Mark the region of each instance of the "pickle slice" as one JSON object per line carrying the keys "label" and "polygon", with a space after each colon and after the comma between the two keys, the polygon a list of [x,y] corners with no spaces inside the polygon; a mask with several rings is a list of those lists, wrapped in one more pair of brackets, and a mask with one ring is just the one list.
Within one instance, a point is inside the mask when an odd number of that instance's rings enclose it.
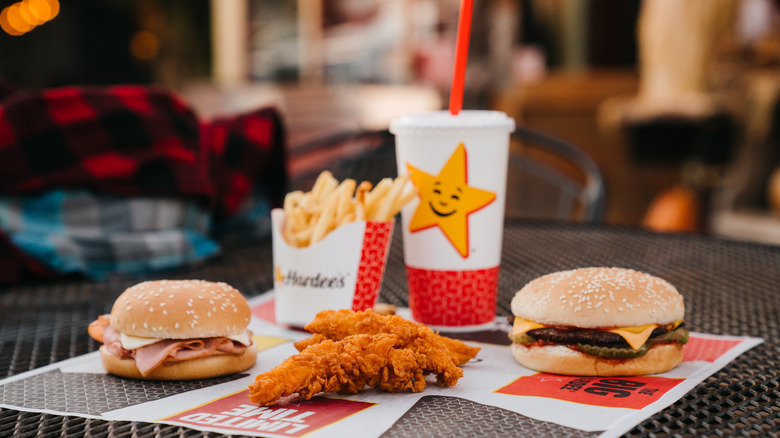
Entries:
{"label": "pickle slice", "polygon": [[536,341],[533,337],[525,333],[516,336],[509,332],[508,336],[511,341],[515,343],[532,343]]}
{"label": "pickle slice", "polygon": [[584,353],[603,358],[616,359],[627,359],[639,357],[647,353],[650,347],[650,343],[645,343],[643,346],[636,350],[631,348],[617,347],[608,347],[583,344],[576,344],[578,350]]}
{"label": "pickle slice", "polygon": [[649,339],[649,341],[654,343],[663,342],[678,342],[681,344],[686,344],[689,339],[689,333],[687,329],[679,328],[663,334]]}

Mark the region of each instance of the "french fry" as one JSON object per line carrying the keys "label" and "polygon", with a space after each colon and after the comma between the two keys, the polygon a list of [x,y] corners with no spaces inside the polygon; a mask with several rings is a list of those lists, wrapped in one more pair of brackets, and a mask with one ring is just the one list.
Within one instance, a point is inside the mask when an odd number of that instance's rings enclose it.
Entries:
{"label": "french fry", "polygon": [[311,227],[298,232],[293,235],[295,240],[296,244],[295,246],[300,247],[304,247],[309,245],[311,237],[313,230]]}
{"label": "french fry", "polygon": [[372,190],[373,186],[370,182],[366,181],[362,181],[358,186],[356,190],[355,197],[358,203],[363,204],[365,203],[365,198],[368,192]]}
{"label": "french fry", "polygon": [[355,206],[355,220],[358,221],[365,221],[366,219],[366,214],[365,210],[364,203],[358,201]]}
{"label": "french fry", "polygon": [[395,179],[387,193],[383,198],[381,202],[377,204],[378,206],[370,218],[371,220],[382,221],[388,221],[392,219],[393,215],[391,215],[396,197],[397,198],[401,195],[404,188],[410,177],[409,174],[404,174]]}
{"label": "french fry", "polygon": [[329,202],[322,211],[314,224],[314,227],[310,241],[310,244],[314,244],[322,240],[331,229],[333,227],[337,205],[335,202]]}
{"label": "french fry", "polygon": [[354,212],[349,212],[338,220],[337,222],[337,226],[339,226],[355,221],[356,216]]}
{"label": "french fry", "polygon": [[412,188],[403,193],[398,197],[394,201],[391,210],[391,217],[393,217],[400,212],[401,209],[408,203],[417,196],[417,190],[413,185]]}
{"label": "french fry", "polygon": [[323,171],[315,182],[311,192],[311,198],[315,203],[320,204],[324,202],[336,188],[338,186],[338,182],[329,171]]}
{"label": "french fry", "polygon": [[414,187],[408,190],[409,174],[403,175],[396,179],[384,178],[375,187],[369,181],[363,181],[358,185],[354,179],[346,179],[340,183],[329,171],[322,171],[309,192],[296,191],[288,193],[284,200],[285,221],[282,231],[282,236],[289,245],[297,247],[303,247],[317,243],[336,227],[355,221],[390,221],[416,194]]}
{"label": "french fry", "polygon": [[328,180],[333,179],[331,172],[327,171],[322,171],[318,176],[310,192],[310,193],[316,200],[318,197]]}
{"label": "french fry", "polygon": [[351,210],[351,200],[356,187],[356,183],[354,179],[345,179],[339,186],[334,196],[336,196],[337,207],[336,212],[336,222],[340,224],[342,218],[348,214]]}
{"label": "french fry", "polygon": [[372,219],[379,202],[387,193],[391,188],[393,183],[391,178],[383,178],[366,196],[365,207],[367,218]]}

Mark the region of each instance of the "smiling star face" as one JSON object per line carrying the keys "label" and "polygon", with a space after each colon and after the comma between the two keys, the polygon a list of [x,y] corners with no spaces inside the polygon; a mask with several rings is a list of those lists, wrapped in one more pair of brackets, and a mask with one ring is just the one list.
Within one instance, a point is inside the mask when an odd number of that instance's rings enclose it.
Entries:
{"label": "smiling star face", "polygon": [[413,183],[417,189],[420,201],[409,224],[409,232],[418,232],[435,226],[439,227],[449,241],[462,257],[467,258],[469,254],[469,240],[468,215],[486,206],[495,200],[496,193],[469,186],[467,179],[467,160],[465,146],[461,142],[437,175],[433,175],[416,168],[407,162],[407,167]]}
{"label": "smiling star face", "polygon": [[446,217],[456,213],[459,205],[460,198],[463,193],[463,189],[459,186],[451,186],[445,182],[437,179],[433,184],[432,192],[428,204],[435,215],[442,217]]}

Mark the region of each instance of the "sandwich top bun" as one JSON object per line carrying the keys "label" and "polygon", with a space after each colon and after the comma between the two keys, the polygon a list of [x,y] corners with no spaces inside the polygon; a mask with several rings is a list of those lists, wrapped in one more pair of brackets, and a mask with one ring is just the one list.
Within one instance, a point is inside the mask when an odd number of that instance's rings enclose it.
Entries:
{"label": "sandwich top bun", "polygon": [[616,268],[592,267],[552,273],[538,278],[530,282],[517,292],[511,303],[511,308],[514,315],[547,325],[560,325],[587,328],[640,326],[647,324],[669,324],[683,319],[685,311],[683,299],[674,286],[660,278],[630,269]]}
{"label": "sandwich top bun", "polygon": [[243,332],[250,322],[251,312],[246,300],[236,289],[225,283],[218,283],[200,280],[160,280],[140,283],[127,289],[117,298],[112,309],[110,319],[112,328],[127,335],[150,338],[180,339],[231,336]]}

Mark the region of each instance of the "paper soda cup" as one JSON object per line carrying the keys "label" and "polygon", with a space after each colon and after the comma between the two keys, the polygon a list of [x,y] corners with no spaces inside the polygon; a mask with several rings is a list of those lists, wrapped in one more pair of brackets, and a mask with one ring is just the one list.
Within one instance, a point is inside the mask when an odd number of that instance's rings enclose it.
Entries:
{"label": "paper soda cup", "polygon": [[301,248],[290,246],[283,237],[281,232],[285,219],[284,209],[275,209],[271,211],[275,299],[275,318],[278,323],[301,327],[311,322],[319,311],[330,309],[349,309],[360,311],[374,307],[381,285],[393,229],[393,222],[376,222],[356,221],[339,226],[316,244]]}
{"label": "paper soda cup", "polygon": [[455,116],[445,111],[405,115],[393,120],[389,129],[395,135],[398,173],[411,173],[411,180],[418,191],[418,197],[402,209],[404,255],[408,279],[410,309],[415,320],[432,326],[465,328],[494,323],[503,230],[507,166],[509,150],[509,135],[515,128],[514,120],[502,112],[466,110]]}

